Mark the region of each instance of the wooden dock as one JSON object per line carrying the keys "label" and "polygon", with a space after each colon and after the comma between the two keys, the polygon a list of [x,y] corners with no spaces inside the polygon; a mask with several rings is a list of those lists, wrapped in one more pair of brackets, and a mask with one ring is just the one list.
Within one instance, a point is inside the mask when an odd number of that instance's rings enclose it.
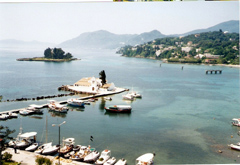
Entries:
{"label": "wooden dock", "polygon": [[[87,100],[87,99],[100,97],[116,94],[121,93],[127,90],[122,88],[121,88],[117,88],[119,89],[113,92],[109,91],[98,94],[88,96],[79,98],[79,100]],[[19,108],[19,109],[15,109],[6,111],[2,111],[1,110],[0,115],[2,114],[11,113],[19,113],[20,110],[24,109],[26,108]],[[64,101],[59,101],[60,104],[66,104],[67,102],[67,100],[62,100]],[[48,104],[44,104],[42,105],[38,105],[43,107],[41,108],[47,108],[48,106]]]}
{"label": "wooden dock", "polygon": [[215,73],[215,74],[219,73],[220,75],[222,72],[222,70],[206,70],[206,74],[210,73],[211,74]]}

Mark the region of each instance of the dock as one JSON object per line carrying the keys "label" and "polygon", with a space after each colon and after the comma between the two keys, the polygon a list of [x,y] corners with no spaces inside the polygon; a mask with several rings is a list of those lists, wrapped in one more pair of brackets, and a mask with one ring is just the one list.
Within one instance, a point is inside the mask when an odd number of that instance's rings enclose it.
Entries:
{"label": "dock", "polygon": [[217,73],[221,74],[222,72],[222,70],[206,70],[206,74],[210,73],[210,74],[214,73],[217,74]]}
{"label": "dock", "polygon": [[[120,88],[116,88],[116,90],[114,91],[107,91],[96,94],[91,95],[84,97],[79,98],[79,100],[88,100],[86,99],[101,97],[111,95],[118,94],[126,91],[128,89]],[[2,111],[1,110],[0,115],[2,114],[11,113],[19,113],[20,110],[24,109],[26,108],[19,108],[19,109],[15,109],[6,111]],[[47,108],[48,106],[47,102],[46,104],[40,105],[38,105],[43,107],[41,108]],[[64,101],[59,101],[60,104],[66,104],[67,102],[67,100],[62,100]]]}

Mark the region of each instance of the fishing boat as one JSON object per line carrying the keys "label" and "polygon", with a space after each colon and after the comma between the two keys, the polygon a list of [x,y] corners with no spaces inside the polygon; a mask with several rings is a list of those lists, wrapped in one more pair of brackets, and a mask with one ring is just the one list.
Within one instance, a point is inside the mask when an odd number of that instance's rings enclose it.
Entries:
{"label": "fishing boat", "polygon": [[95,163],[97,165],[103,165],[109,158],[110,160],[111,152],[112,151],[105,149],[107,150],[102,151],[102,152],[99,158]]}
{"label": "fishing boat", "polygon": [[127,160],[123,158],[121,159],[119,159],[116,163],[115,165],[126,165],[127,164]]}
{"label": "fishing boat", "polygon": [[141,156],[136,159],[136,165],[149,165],[153,164],[154,154],[152,153],[147,153]]}
{"label": "fishing boat", "polygon": [[38,143],[33,143],[33,144],[26,148],[25,150],[28,151],[32,152],[36,150],[38,147]]}
{"label": "fishing boat", "polygon": [[109,159],[102,165],[114,165],[116,162],[117,161],[115,157],[113,157]]}
{"label": "fishing boat", "polygon": [[90,146],[86,147],[88,146],[81,146],[80,150],[70,157],[71,159],[75,161],[79,161],[84,160],[85,157],[89,154],[90,154]]}
{"label": "fishing boat", "polygon": [[99,152],[95,150],[96,151],[93,151],[84,158],[84,162],[89,162],[87,163],[95,162],[97,160],[100,155],[100,153]]}
{"label": "fishing boat", "polygon": [[240,142],[236,143],[238,144],[232,144],[228,145],[232,148],[230,149],[239,150],[240,152]]}
{"label": "fishing boat", "polygon": [[134,98],[131,94],[127,93],[129,94],[123,95],[122,96],[124,100],[128,100],[133,101],[134,99]]}
{"label": "fishing boat", "polygon": [[66,138],[68,139],[64,139],[63,142],[63,146],[64,147],[60,148],[60,155],[64,155],[69,152],[73,150],[74,144],[74,140],[76,139],[72,138]]}
{"label": "fishing boat", "polygon": [[63,113],[67,113],[68,109],[67,107],[58,103],[54,100],[50,100],[49,102],[50,102],[48,105],[49,109],[55,112]]}
{"label": "fishing boat", "polygon": [[36,138],[37,132],[26,132],[28,133],[20,134],[19,136],[19,140],[15,142],[16,147],[18,148],[23,149],[29,146],[33,143],[36,142]]}
{"label": "fishing boat", "polygon": [[240,127],[240,118],[233,118],[232,121],[232,125]]}
{"label": "fishing boat", "polygon": [[115,112],[126,113],[130,113],[132,109],[133,108],[129,105],[113,105],[115,106],[104,107],[105,110],[109,112]]}
{"label": "fishing boat", "polygon": [[80,107],[84,107],[85,104],[84,101],[77,99],[68,99],[67,101],[68,105],[73,106]]}

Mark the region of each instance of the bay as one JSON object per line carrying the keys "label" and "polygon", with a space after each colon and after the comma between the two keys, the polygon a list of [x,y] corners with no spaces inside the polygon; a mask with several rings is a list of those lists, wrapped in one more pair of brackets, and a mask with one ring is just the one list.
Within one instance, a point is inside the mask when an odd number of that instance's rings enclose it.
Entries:
{"label": "bay", "polygon": [[[58,91],[57,88],[62,85],[73,84],[83,77],[99,76],[100,70],[105,70],[108,82],[114,82],[116,86],[135,90],[142,94],[144,98],[129,102],[122,101],[122,94],[112,95],[113,101],[107,101],[100,97],[97,102],[80,109],[73,108],[65,115],[58,115],[51,113],[44,109],[44,115],[22,117],[4,121],[0,121],[0,124],[16,130],[13,136],[18,134],[21,122],[24,132],[33,131],[38,131],[37,141],[45,142],[45,121],[48,117],[48,140],[58,145],[58,129],[50,125],[67,121],[61,128],[61,138],[74,137],[77,144],[94,146],[98,151],[110,149],[113,156],[119,159],[123,157],[128,160],[128,164],[134,164],[136,158],[146,152],[156,152],[155,164],[220,164],[239,163],[239,152],[229,149],[228,144],[239,142],[239,137],[237,133],[240,129],[231,125],[231,118],[238,117],[240,108],[239,79],[239,68],[232,68],[220,66],[175,64],[169,64],[154,60],[146,59],[122,57],[113,50],[70,50],[74,57],[80,58],[82,60],[62,63],[16,61],[17,58],[42,56],[43,50],[0,50],[0,95],[3,95],[3,100],[11,100],[24,97],[30,98],[41,96],[54,95],[67,92]],[[26,107],[30,104],[46,104],[47,100],[40,101],[6,102],[0,102],[0,111],[8,110]],[[133,110],[131,114],[111,114],[105,112],[104,107],[115,104],[128,104],[132,106]],[[218,69],[223,70],[222,74],[205,74],[205,70]],[[71,97],[62,97],[55,100],[65,100]],[[94,137],[93,142],[89,141],[90,136]]]}

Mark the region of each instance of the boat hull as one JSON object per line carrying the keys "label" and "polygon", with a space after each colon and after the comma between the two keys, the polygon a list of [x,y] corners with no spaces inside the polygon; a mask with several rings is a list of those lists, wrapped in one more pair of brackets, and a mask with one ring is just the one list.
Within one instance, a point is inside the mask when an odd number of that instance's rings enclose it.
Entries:
{"label": "boat hull", "polygon": [[129,106],[111,106],[109,107],[105,107],[105,110],[108,112],[123,113],[131,113],[132,108]]}

